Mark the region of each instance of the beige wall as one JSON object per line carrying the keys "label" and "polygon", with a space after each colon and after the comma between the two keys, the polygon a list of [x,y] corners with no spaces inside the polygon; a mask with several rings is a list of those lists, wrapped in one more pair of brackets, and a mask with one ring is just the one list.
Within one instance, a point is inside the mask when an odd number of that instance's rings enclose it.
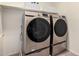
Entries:
{"label": "beige wall", "polygon": [[42,11],[53,12],[57,12],[56,6],[57,4],[53,2],[39,2],[39,4],[33,4],[30,2],[25,2],[25,8],[28,9],[37,10]]}
{"label": "beige wall", "polygon": [[2,33],[2,8],[0,6],[0,57],[3,53],[3,44]]}
{"label": "beige wall", "polygon": [[11,8],[8,7],[4,7],[2,11],[3,12],[2,15],[2,19],[3,31],[4,35],[3,40],[3,55],[10,55],[18,53],[20,48],[20,38],[21,28],[21,24],[22,18],[24,11],[14,8],[9,7]]}
{"label": "beige wall", "polygon": [[0,6],[0,36],[2,33],[2,8]]}
{"label": "beige wall", "polygon": [[78,54],[79,56],[79,3],[58,3],[57,9],[58,8],[60,14],[62,14],[66,15],[68,21],[69,35],[69,50],[70,50],[76,54]]}

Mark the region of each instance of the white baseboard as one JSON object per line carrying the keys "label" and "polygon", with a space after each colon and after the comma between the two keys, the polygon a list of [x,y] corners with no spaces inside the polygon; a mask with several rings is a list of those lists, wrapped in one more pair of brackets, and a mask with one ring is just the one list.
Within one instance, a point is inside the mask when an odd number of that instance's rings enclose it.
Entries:
{"label": "white baseboard", "polygon": [[3,56],[19,56],[19,52],[12,52],[10,53],[3,53]]}
{"label": "white baseboard", "polygon": [[10,56],[19,56],[19,53],[17,53],[9,55]]}
{"label": "white baseboard", "polygon": [[70,49],[67,50],[71,52],[77,56],[79,56],[79,53],[76,52]]}
{"label": "white baseboard", "polygon": [[19,56],[19,52],[14,52],[7,55],[8,56]]}

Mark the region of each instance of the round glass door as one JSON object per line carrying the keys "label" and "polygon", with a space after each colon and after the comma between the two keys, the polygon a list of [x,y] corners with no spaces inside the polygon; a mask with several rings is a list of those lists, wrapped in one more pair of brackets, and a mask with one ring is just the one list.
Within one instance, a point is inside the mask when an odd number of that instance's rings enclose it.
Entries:
{"label": "round glass door", "polygon": [[49,36],[50,32],[50,25],[48,21],[43,18],[36,18],[34,19],[28,24],[27,28],[26,32],[27,30],[27,34],[30,39],[35,42],[42,42],[46,40]]}
{"label": "round glass door", "polygon": [[56,35],[60,37],[64,36],[67,31],[67,26],[66,22],[62,19],[58,19],[55,24],[54,29]]}

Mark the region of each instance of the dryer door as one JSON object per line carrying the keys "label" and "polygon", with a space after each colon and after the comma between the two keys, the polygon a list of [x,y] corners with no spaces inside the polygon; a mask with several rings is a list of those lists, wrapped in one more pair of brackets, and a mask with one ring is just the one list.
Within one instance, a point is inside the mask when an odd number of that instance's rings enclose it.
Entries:
{"label": "dryer door", "polygon": [[35,42],[41,42],[45,41],[48,37],[50,33],[50,25],[48,21],[46,19],[42,18],[36,18],[34,19],[28,24],[26,32],[27,30],[27,33],[26,33],[31,40]]}
{"label": "dryer door", "polygon": [[62,19],[58,19],[55,24],[54,28],[55,34],[59,37],[61,37],[65,35],[67,31],[67,26],[66,22]]}

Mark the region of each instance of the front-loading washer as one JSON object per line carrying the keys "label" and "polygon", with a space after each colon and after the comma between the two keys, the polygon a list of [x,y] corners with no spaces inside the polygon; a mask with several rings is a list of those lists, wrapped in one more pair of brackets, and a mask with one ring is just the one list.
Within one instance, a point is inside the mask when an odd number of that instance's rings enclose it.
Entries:
{"label": "front-loading washer", "polygon": [[52,44],[52,54],[55,55],[56,55],[66,50],[67,49],[67,45],[68,33],[67,21],[65,16],[56,15],[52,15],[51,18],[52,18],[52,22],[53,28],[52,26],[53,30],[53,32],[52,30],[53,34],[52,38],[53,36],[52,42],[51,46]]}
{"label": "front-loading washer", "polygon": [[[23,48],[22,46],[23,51],[22,49],[23,54],[27,55],[32,52],[33,52],[31,55],[37,55],[35,54],[42,56],[42,54],[45,55],[49,55],[49,48],[45,50],[46,49],[43,49],[48,53],[40,52],[41,51],[44,51],[39,49],[41,49],[46,48],[44,47],[49,47],[50,43],[50,19],[49,14],[39,12],[35,12],[27,11],[25,13],[25,18],[23,22],[23,37],[22,35],[23,39]],[[40,53],[36,53],[34,54],[34,51],[38,51],[38,50],[41,50],[39,51]]]}

